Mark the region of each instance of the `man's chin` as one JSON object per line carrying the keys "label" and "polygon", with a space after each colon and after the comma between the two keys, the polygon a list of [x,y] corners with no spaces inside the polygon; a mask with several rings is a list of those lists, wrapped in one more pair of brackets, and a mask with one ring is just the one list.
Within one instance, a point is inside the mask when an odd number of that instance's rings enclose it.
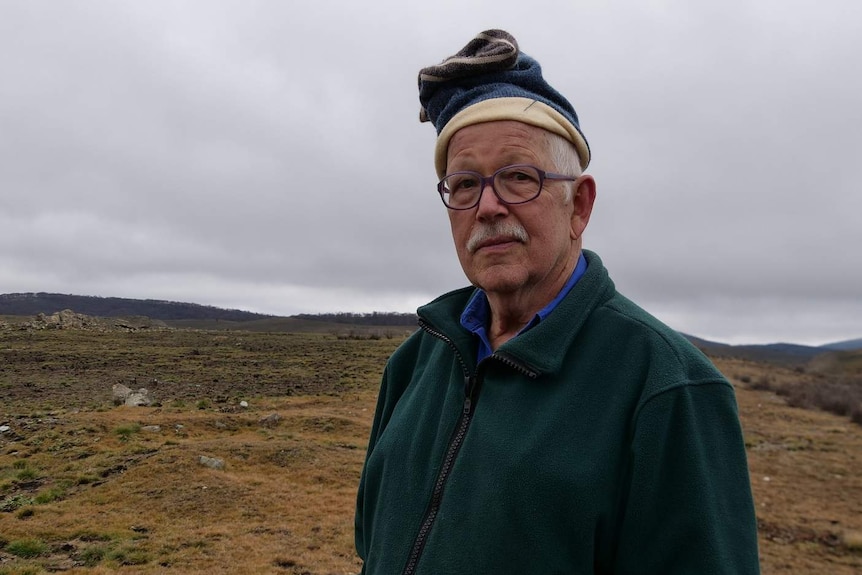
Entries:
{"label": "man's chin", "polygon": [[480,288],[487,293],[506,294],[514,293],[523,288],[527,280],[527,275],[523,268],[519,266],[502,264],[497,264],[484,267],[471,274],[467,274],[472,284]]}

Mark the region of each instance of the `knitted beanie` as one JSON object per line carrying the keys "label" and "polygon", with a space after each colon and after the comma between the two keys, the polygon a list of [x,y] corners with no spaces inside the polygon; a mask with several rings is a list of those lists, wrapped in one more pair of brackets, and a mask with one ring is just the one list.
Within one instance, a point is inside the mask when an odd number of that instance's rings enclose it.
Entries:
{"label": "knitted beanie", "polygon": [[585,169],[590,161],[590,148],[579,126],[578,117],[572,105],[544,80],[539,63],[520,51],[514,37],[502,30],[488,30],[481,33],[457,53],[437,65],[424,68],[419,72],[420,121],[431,121],[437,131],[438,137],[435,149],[435,166],[438,176],[442,178],[445,174],[449,141],[457,130],[470,125],[499,120],[515,120],[544,129],[559,135],[574,144],[579,157],[581,168]]}

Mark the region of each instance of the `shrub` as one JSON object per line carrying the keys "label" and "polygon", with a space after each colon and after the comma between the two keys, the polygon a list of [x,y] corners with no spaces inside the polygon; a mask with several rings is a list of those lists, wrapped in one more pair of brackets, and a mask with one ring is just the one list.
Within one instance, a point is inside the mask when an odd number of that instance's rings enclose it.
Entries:
{"label": "shrub", "polygon": [[0,503],[0,512],[10,512],[25,506],[32,505],[33,503],[33,499],[20,494],[5,498]]}
{"label": "shrub", "polygon": [[121,441],[129,441],[132,435],[139,432],[140,428],[140,424],[131,424],[129,425],[121,426],[115,429],[114,433],[119,436]]}
{"label": "shrub", "polygon": [[749,387],[754,390],[774,390],[772,379],[765,375],[764,375],[753,382],[750,377],[744,376],[743,382],[746,378],[748,384],[749,382]]}
{"label": "shrub", "polygon": [[[821,376],[814,380],[795,379],[790,381],[776,382],[772,376],[762,375],[748,385],[750,389],[772,391],[785,399],[788,406],[808,409],[818,409],[842,416],[847,416],[855,423],[862,425],[862,378],[845,375],[838,377]],[[735,376],[741,381],[745,381],[747,376]]]}
{"label": "shrub", "polygon": [[862,425],[862,382],[845,379],[837,379],[808,383],[799,383],[792,385],[784,385],[775,392],[786,397],[787,404],[793,407],[799,407],[809,409],[820,409],[841,416],[849,416],[853,422]]}
{"label": "shrub", "polygon": [[37,557],[44,554],[48,551],[48,546],[41,540],[31,538],[12,541],[5,547],[5,551],[18,557],[27,559]]}
{"label": "shrub", "polygon": [[38,474],[36,470],[32,468],[26,467],[17,472],[15,477],[19,481],[29,481],[37,478]]}
{"label": "shrub", "polygon": [[80,560],[86,567],[93,567],[100,563],[108,554],[107,548],[102,546],[92,546],[83,550],[80,555]]}
{"label": "shrub", "polygon": [[46,504],[57,500],[62,498],[65,494],[64,490],[58,487],[54,487],[38,494],[34,499],[34,503],[41,505],[42,504]]}
{"label": "shrub", "polygon": [[147,564],[150,560],[150,557],[144,551],[136,549],[119,549],[110,553],[110,558],[120,564],[126,566]]}

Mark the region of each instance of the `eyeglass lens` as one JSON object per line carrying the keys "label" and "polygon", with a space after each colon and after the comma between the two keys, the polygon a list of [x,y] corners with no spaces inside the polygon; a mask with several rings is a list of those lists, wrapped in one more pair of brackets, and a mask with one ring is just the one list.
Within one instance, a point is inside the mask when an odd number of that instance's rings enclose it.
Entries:
{"label": "eyeglass lens", "polygon": [[[512,204],[523,203],[531,200],[539,194],[542,182],[541,174],[536,168],[529,166],[510,166],[500,170],[492,176],[492,186],[498,196],[503,202]],[[444,204],[454,208],[468,208],[477,204],[483,189],[488,179],[475,172],[456,172],[446,177],[441,183],[441,188]]]}

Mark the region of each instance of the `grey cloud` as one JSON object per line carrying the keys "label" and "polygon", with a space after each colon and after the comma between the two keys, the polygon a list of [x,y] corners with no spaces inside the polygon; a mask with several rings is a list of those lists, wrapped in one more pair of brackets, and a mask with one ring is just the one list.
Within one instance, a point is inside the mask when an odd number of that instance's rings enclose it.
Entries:
{"label": "grey cloud", "polygon": [[728,338],[836,339],[862,334],[862,315],[854,304],[862,291],[859,213],[862,206],[854,166],[860,150],[862,83],[854,69],[860,46],[860,7],[848,0],[815,7],[764,2],[538,4],[527,13],[520,4],[442,2],[423,12],[404,3],[161,2],[5,3],[0,11],[0,262],[7,272],[4,291],[54,291],[187,300],[280,313],[338,310],[341,305],[400,310],[465,283],[453,250],[445,210],[434,193],[433,128],[418,123],[415,71],[454,52],[479,30],[497,25],[512,30],[526,52],[539,58],[550,81],[573,100],[592,146],[599,195],[585,245],[601,254],[621,289],[681,329]]}

